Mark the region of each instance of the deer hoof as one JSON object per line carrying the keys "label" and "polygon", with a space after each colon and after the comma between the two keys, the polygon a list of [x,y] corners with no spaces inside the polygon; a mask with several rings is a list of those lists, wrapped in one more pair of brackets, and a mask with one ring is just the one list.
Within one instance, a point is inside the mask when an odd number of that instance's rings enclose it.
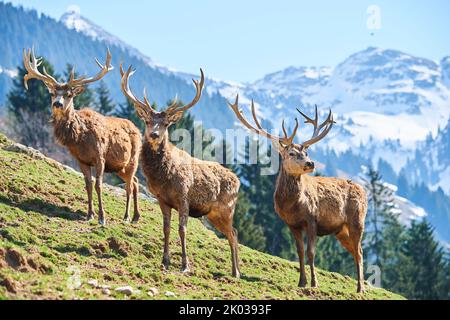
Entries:
{"label": "deer hoof", "polygon": [[99,218],[99,220],[98,221],[101,226],[104,227],[106,226],[106,220],[103,218]]}
{"label": "deer hoof", "polygon": [[170,266],[170,259],[166,258],[163,258],[162,265],[162,266],[164,270],[164,271],[168,271]]}
{"label": "deer hoof", "polygon": [[190,272],[190,267],[188,262],[186,262],[182,263],[182,265],[181,272],[185,274]]}
{"label": "deer hoof", "polygon": [[234,271],[236,272],[232,272],[232,276],[236,278],[236,279],[240,279],[241,277],[241,276],[240,272]]}
{"label": "deer hoof", "polygon": [[123,220],[124,225],[125,224],[129,224],[130,223],[130,219],[127,217],[126,216]]}
{"label": "deer hoof", "polygon": [[188,267],[183,267],[181,270],[182,273],[185,274],[189,273],[190,272],[190,268]]}
{"label": "deer hoof", "polygon": [[131,223],[133,224],[137,224],[139,222],[140,216],[141,215],[135,215],[133,218],[133,219]]}
{"label": "deer hoof", "polygon": [[90,221],[94,219],[95,218],[95,214],[91,212],[90,214],[89,212],[86,218],[86,221]]}

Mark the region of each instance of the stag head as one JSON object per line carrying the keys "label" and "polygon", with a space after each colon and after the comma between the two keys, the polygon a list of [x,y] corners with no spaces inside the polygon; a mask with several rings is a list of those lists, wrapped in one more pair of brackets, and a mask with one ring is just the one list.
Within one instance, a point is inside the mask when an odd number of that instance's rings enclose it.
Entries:
{"label": "stag head", "polygon": [[75,68],[71,70],[70,76],[68,81],[64,83],[58,81],[47,72],[44,67],[41,73],[38,68],[42,63],[42,58],[36,58],[33,49],[23,50],[23,62],[27,73],[24,78],[24,85],[27,90],[28,88],[28,81],[31,79],[41,80],[46,86],[51,96],[51,103],[53,115],[59,117],[70,113],[73,109],[73,101],[74,97],[81,94],[85,90],[85,86],[89,84],[97,81],[103,78],[109,71],[113,70],[111,63],[111,54],[109,50],[107,52],[106,62],[103,66],[96,58],[95,60],[101,71],[96,75],[92,77],[87,77],[75,78]]}
{"label": "stag head", "polygon": [[193,79],[196,90],[196,94],[193,100],[189,104],[182,106],[176,97],[167,109],[159,112],[154,109],[147,98],[146,90],[144,88],[144,96],[143,100],[138,99],[131,90],[129,84],[129,79],[135,72],[131,65],[125,72],[121,64],[120,71],[122,76],[121,87],[124,94],[134,105],[138,115],[146,124],[146,139],[156,148],[164,139],[167,136],[168,128],[182,118],[184,112],[196,105],[200,100],[205,80],[203,70],[200,68],[201,76],[200,82]]}
{"label": "stag head", "polygon": [[251,106],[253,119],[256,126],[252,125],[243,115],[243,111],[239,109],[239,96],[237,96],[234,104],[228,103],[242,124],[253,132],[266,138],[270,139],[275,150],[279,152],[281,156],[284,168],[289,175],[300,175],[314,172],[315,168],[315,163],[309,158],[308,151],[309,147],[323,139],[330,131],[334,124],[333,115],[331,109],[327,119],[322,124],[318,125],[318,111],[316,105],[316,112],[315,119],[313,120],[297,109],[298,112],[306,119],[306,123],[313,124],[314,128],[313,136],[308,140],[300,144],[293,143],[299,127],[299,121],[295,119],[296,124],[292,134],[288,135],[285,125],[285,121],[282,122],[283,137],[276,136],[269,133],[263,129],[256,115],[255,106],[253,100]]}

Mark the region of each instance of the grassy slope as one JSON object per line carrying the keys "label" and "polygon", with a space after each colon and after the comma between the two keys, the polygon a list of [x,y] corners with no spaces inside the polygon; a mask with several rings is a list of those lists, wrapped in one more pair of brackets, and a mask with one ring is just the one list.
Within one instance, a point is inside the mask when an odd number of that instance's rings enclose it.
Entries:
{"label": "grassy slope", "polygon": [[[94,299],[113,298],[164,299],[166,290],[175,293],[177,299],[399,299],[403,298],[383,290],[372,289],[364,295],[355,294],[356,281],[338,274],[318,271],[320,289],[298,289],[296,285],[298,280],[297,264],[240,246],[242,277],[239,281],[230,277],[230,254],[227,242],[219,239],[198,220],[190,219],[188,231],[188,250],[192,266],[192,273],[188,276],[180,273],[180,248],[177,239],[177,214],[173,215],[174,220],[172,234],[172,266],[170,272],[163,272],[160,267],[162,252],[162,219],[158,206],[142,199],[141,205],[143,216],[138,226],[121,224],[124,208],[124,197],[111,190],[106,190],[104,199],[109,224],[106,229],[99,227],[96,222],[87,223],[84,219],[86,204],[83,178],[54,163],[22,153],[6,150],[10,142],[0,134],[0,299]],[[79,268],[83,285],[74,291],[66,285],[72,274],[71,267]],[[142,291],[129,297],[115,292],[114,287],[129,285]],[[111,295],[106,294],[99,288],[94,288],[86,283],[94,278],[99,284],[111,286]],[[151,298],[147,293],[154,286],[161,294]]]}

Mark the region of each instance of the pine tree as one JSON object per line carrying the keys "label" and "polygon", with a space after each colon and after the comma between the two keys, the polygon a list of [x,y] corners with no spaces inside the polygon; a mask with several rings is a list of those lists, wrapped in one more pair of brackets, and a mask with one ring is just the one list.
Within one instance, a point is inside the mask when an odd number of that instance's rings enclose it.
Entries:
{"label": "pine tree", "polygon": [[234,226],[238,231],[238,238],[240,243],[256,250],[263,251],[266,246],[266,239],[265,239],[263,227],[256,224],[255,221],[255,216],[250,213],[251,204],[245,193],[241,192],[240,191],[238,200],[235,211],[234,222]]}
{"label": "pine tree", "polygon": [[428,299],[449,299],[449,289],[448,280],[450,276],[448,264],[443,250],[433,236],[434,231],[431,225],[425,219],[420,222],[413,221],[406,234],[406,240],[401,249],[403,255],[399,264],[399,270],[397,290],[408,298],[421,300]]}
{"label": "pine tree", "polygon": [[[89,86],[85,86],[84,92],[74,98],[74,108],[78,110],[82,108],[89,108],[87,107],[94,108],[95,106],[94,92]],[[71,71],[72,71],[72,65],[68,64],[67,64],[65,73],[64,74],[65,79],[69,79]],[[75,72],[75,78],[77,78],[80,76]]]}
{"label": "pine tree", "polygon": [[366,261],[374,263],[379,266],[381,266],[381,258],[384,248],[382,233],[385,226],[396,220],[395,213],[396,207],[394,203],[394,191],[383,182],[380,174],[371,167],[367,170],[367,178],[363,178],[366,191],[367,191],[369,200],[369,206],[366,221],[366,226],[364,246],[366,247],[365,253],[367,256]]}
{"label": "pine tree", "polygon": [[402,261],[404,261],[404,256],[401,250],[401,248],[406,238],[406,227],[400,223],[394,215],[390,215],[385,222],[381,233],[382,243],[381,253],[379,258],[381,271],[382,271],[381,284],[382,287],[392,291],[399,292],[398,285],[399,281],[405,281],[398,278],[401,276],[399,271],[402,267]]}
{"label": "pine tree", "polygon": [[104,81],[100,81],[99,85],[96,90],[97,98],[96,110],[100,113],[104,115],[111,115],[113,114],[115,109],[115,105],[111,98],[110,99],[110,94],[109,90]]}
{"label": "pine tree", "polygon": [[[13,81],[13,86],[8,95],[7,109],[9,120],[9,128],[12,132],[15,139],[21,143],[40,150],[47,153],[56,148],[52,138],[50,124],[49,124],[51,113],[51,98],[47,88],[42,81],[34,79],[30,79],[28,83],[28,90],[25,89],[23,82],[24,77],[27,72],[23,67],[18,67],[18,75]],[[42,60],[41,71],[44,66],[48,73],[58,79],[58,76],[54,74],[54,69],[46,60]]]}

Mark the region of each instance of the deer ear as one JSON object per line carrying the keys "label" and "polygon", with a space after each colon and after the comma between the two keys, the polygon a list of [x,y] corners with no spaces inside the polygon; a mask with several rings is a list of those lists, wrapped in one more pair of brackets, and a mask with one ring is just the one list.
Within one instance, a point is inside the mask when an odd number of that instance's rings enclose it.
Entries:
{"label": "deer ear", "polygon": [[280,153],[287,147],[283,145],[280,141],[281,140],[275,139],[272,140],[272,145],[273,149],[277,151],[279,153]]}
{"label": "deer ear", "polygon": [[178,122],[183,117],[183,113],[185,112],[182,111],[178,111],[180,112],[177,112],[169,117],[169,121],[172,123]]}

